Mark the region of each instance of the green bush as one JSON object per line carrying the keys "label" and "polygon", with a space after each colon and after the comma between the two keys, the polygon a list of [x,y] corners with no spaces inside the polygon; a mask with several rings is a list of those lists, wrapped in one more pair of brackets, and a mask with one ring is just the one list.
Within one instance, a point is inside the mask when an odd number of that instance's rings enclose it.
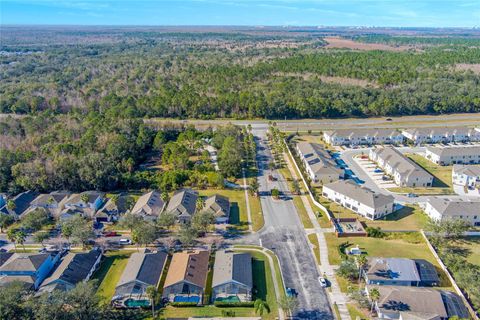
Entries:
{"label": "green bush", "polygon": [[195,302],[173,302],[169,304],[172,306],[175,307],[193,307],[199,305]]}
{"label": "green bush", "polygon": [[243,302],[231,302],[215,301],[214,304],[217,307],[221,307],[219,308],[226,307],[252,307],[254,306],[254,302],[253,301]]}
{"label": "green bush", "polygon": [[366,230],[368,237],[377,238],[383,238],[387,235],[378,227],[367,227]]}

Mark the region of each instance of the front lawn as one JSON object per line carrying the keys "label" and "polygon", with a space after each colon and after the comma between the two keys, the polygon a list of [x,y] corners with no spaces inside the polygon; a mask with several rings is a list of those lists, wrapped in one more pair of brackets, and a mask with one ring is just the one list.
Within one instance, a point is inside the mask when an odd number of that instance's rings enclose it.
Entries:
{"label": "front lawn", "polygon": [[161,318],[179,318],[202,317],[223,317],[222,311],[231,311],[235,313],[235,317],[255,317],[254,308],[246,308],[242,307],[236,308],[219,308],[212,305],[207,306],[193,307],[176,307],[168,306],[158,312]]}
{"label": "front lawn", "polygon": [[99,284],[98,288],[97,293],[101,298],[104,304],[109,304],[115,292],[115,288],[125,268],[127,263],[130,256],[134,251],[128,251],[125,250],[121,251],[106,252],[105,257],[101,263],[99,268],[94,274],[92,278],[98,280]]}
{"label": "front lawn", "polygon": [[314,233],[308,235],[308,238],[313,247],[314,252],[317,263],[318,264],[320,265],[321,264],[320,259],[320,255],[318,238],[316,234]]}
{"label": "front lawn", "polygon": [[434,176],[433,187],[444,188],[452,188],[452,170],[453,166],[439,166],[420,155],[416,154],[407,154],[406,156],[416,163],[424,169]]}

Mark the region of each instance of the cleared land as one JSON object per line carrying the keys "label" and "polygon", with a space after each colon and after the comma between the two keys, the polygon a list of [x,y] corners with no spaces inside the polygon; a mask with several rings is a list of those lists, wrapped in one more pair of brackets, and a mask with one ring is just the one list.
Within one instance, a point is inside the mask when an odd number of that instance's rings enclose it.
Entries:
{"label": "cleared land", "polygon": [[347,77],[331,76],[320,75],[315,73],[307,72],[292,72],[288,73],[282,72],[277,72],[272,75],[276,76],[300,78],[306,81],[318,79],[323,82],[327,83],[331,83],[350,86],[359,86],[364,88],[368,87],[372,87],[379,88],[378,84],[364,79],[351,78]]}
{"label": "cleared land", "polygon": [[455,65],[455,70],[460,71],[471,71],[476,74],[480,74],[480,64],[467,64],[461,63]]}
{"label": "cleared land", "polygon": [[395,51],[405,51],[413,48],[409,46],[392,46],[384,44],[374,43],[367,43],[357,42],[352,40],[336,37],[327,37],[323,39],[328,42],[326,48],[342,48],[356,50],[361,50],[368,51],[372,50]]}

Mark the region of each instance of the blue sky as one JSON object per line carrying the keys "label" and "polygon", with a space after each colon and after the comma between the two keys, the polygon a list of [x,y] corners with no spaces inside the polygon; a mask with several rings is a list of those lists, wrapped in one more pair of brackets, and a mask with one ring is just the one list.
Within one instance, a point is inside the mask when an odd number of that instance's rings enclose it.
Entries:
{"label": "blue sky", "polygon": [[480,0],[329,0],[136,0],[0,0],[0,24],[63,24],[86,25],[296,25],[361,26],[430,27],[480,27]]}

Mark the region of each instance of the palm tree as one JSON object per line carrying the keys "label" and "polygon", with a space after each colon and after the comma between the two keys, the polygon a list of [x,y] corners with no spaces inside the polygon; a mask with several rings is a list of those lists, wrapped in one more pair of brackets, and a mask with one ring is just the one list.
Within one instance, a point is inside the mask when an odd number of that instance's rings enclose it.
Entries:
{"label": "palm tree", "polygon": [[255,313],[259,314],[261,316],[263,315],[265,311],[269,312],[269,307],[266,301],[265,301],[261,299],[257,299],[256,301],[255,299],[254,305]]}
{"label": "palm tree", "polygon": [[18,230],[16,233],[16,239],[17,243],[21,244],[23,248],[24,252],[26,252],[26,250],[24,244],[27,236],[25,232],[21,230]]}
{"label": "palm tree", "polygon": [[197,212],[201,212],[203,209],[205,204],[204,200],[200,197],[199,196],[196,202],[196,210]]}
{"label": "palm tree", "polygon": [[119,195],[117,194],[115,194],[111,196],[111,200],[114,205],[117,206],[119,201]]}
{"label": "palm tree", "polygon": [[10,200],[12,199],[8,200],[6,206],[9,211],[12,211],[16,209],[16,203],[12,200]]}
{"label": "palm tree", "polygon": [[169,192],[163,191],[161,194],[161,199],[165,202],[167,201],[169,196],[168,193]]}
{"label": "palm tree", "polygon": [[82,202],[84,202],[86,205],[88,202],[89,198],[88,194],[84,194],[86,193],[82,194],[80,198]]}
{"label": "palm tree", "polygon": [[16,252],[17,250],[16,244],[17,240],[16,233],[18,231],[15,229],[9,229],[7,232],[7,239],[14,244],[14,248]]}
{"label": "palm tree", "polygon": [[357,257],[357,264],[359,268],[359,276],[358,281],[360,284],[362,273],[362,272],[368,261],[367,257],[365,255],[361,255]]}
{"label": "palm tree", "polygon": [[254,195],[258,195],[259,185],[257,179],[252,179],[249,185],[249,189],[250,193]]}
{"label": "palm tree", "polygon": [[146,289],[146,293],[149,298],[151,302],[152,310],[152,318],[155,319],[155,301],[157,294],[157,289],[153,286],[148,286]]}
{"label": "palm tree", "polygon": [[380,296],[380,292],[375,288],[371,288],[369,292],[369,296],[372,303],[370,312],[372,315],[374,307],[376,302],[379,300]]}

